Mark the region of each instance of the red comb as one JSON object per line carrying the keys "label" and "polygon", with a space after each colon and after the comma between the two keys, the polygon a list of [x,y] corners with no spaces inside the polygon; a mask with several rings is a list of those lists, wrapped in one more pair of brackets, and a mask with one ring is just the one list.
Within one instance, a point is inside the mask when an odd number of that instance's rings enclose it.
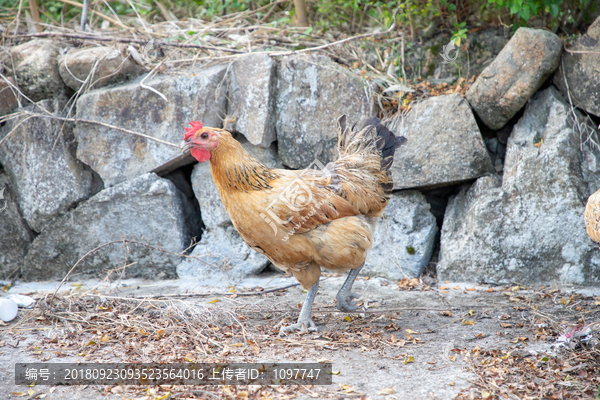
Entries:
{"label": "red comb", "polygon": [[191,128],[184,128],[186,132],[184,136],[184,140],[185,140],[189,138],[195,134],[198,130],[202,129],[203,125],[203,123],[198,121],[190,121],[189,123],[191,126]]}

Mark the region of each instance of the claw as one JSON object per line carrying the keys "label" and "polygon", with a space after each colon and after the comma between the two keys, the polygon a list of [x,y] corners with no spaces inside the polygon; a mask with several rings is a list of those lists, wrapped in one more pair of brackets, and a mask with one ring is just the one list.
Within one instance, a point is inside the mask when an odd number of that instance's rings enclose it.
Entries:
{"label": "claw", "polygon": [[336,307],[341,311],[356,311],[359,307],[355,305],[357,303],[350,300],[359,298],[359,295],[350,291],[356,277],[364,265],[364,263],[358,268],[354,269],[350,271],[347,277],[339,291],[336,297],[337,301]]}
{"label": "claw", "polygon": [[350,300],[354,299],[358,299],[360,296],[352,292],[345,293],[338,293],[337,298],[337,302],[336,307],[341,311],[356,311],[359,307],[355,305],[357,303]]}
{"label": "claw", "polygon": [[279,336],[284,336],[288,333],[293,333],[294,331],[305,332],[313,332],[317,331],[316,324],[310,319],[302,321],[300,319],[297,323],[286,327],[282,327],[279,332]]}

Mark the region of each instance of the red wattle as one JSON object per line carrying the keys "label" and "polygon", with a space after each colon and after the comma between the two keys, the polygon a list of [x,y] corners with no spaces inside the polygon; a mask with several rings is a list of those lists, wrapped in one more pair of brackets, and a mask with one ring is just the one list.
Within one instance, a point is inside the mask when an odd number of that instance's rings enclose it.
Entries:
{"label": "red wattle", "polygon": [[202,148],[194,147],[191,151],[191,155],[200,162],[205,162],[209,160],[211,156],[211,152],[207,150]]}

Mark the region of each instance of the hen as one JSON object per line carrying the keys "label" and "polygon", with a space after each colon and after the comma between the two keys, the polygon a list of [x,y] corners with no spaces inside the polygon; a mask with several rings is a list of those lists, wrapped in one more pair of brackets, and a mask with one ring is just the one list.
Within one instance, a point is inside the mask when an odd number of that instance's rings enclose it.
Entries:
{"label": "hen", "polygon": [[281,329],[280,334],[297,330],[317,330],[311,318],[311,308],[318,289],[321,267],[337,272],[350,271],[346,280],[337,294],[337,307],[343,312],[358,309],[352,299],[359,297],[350,291],[354,281],[363,266],[372,241],[375,224],[387,205],[393,185],[390,169],[395,151],[407,139],[393,135],[376,117],[369,118],[359,130],[347,126],[346,115],[337,120],[339,159],[323,167],[315,159],[315,165],[322,168],[297,171],[268,168],[250,156],[228,131],[217,128],[205,127],[199,122],[190,122],[191,128],[186,128],[182,149],[187,150],[200,162],[210,161],[212,177],[233,224],[243,239],[251,248],[267,257],[278,268],[291,272],[304,288],[309,290],[296,324]]}

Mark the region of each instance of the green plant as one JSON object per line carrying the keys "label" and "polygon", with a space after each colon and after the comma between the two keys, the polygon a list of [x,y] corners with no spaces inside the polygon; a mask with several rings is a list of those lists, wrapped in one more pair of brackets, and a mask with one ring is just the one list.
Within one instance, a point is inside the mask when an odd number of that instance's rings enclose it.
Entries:
{"label": "green plant", "polygon": [[511,15],[516,15],[523,22],[527,22],[532,17],[534,17],[541,13],[549,14],[551,17],[555,18],[559,15],[560,7],[563,3],[563,0],[488,0],[489,4],[494,4],[498,8],[505,8],[510,10]]}
{"label": "green plant", "polygon": [[466,26],[466,22],[464,21],[459,24],[460,23],[454,23],[454,27],[456,28],[456,31],[452,31],[452,36],[451,40],[458,46],[460,46],[461,40],[466,40],[467,38],[466,34],[469,30],[464,27]]}

